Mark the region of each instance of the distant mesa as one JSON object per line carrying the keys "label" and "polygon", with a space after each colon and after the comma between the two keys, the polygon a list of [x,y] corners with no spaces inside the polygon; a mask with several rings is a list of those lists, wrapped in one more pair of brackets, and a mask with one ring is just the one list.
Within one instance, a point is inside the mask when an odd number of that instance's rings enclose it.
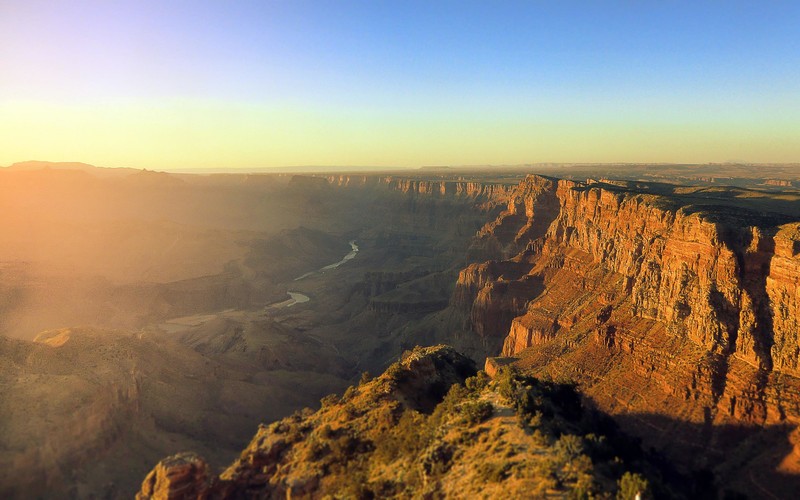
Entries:
{"label": "distant mesa", "polygon": [[91,171],[100,168],[86,163],[78,162],[56,162],[32,160],[30,161],[18,162],[6,167],[10,170],[40,170],[44,169],[63,170],[74,170]]}
{"label": "distant mesa", "polygon": [[58,162],[31,160],[32,161],[17,162],[5,168],[8,171],[34,171],[47,170],[70,171],[79,171],[91,174],[100,177],[114,177],[127,175],[140,170],[126,167],[116,168],[101,167],[81,162]]}
{"label": "distant mesa", "polygon": [[140,187],[157,186],[163,186],[168,185],[175,186],[187,184],[184,180],[177,176],[166,172],[143,169],[141,170],[137,170],[126,177],[126,180]]}
{"label": "distant mesa", "polygon": [[452,170],[452,167],[448,166],[442,166],[432,165],[430,166],[423,166],[419,167],[419,170],[424,170],[422,171],[429,170]]}
{"label": "distant mesa", "polygon": [[289,185],[292,188],[301,190],[312,189],[316,190],[321,189],[325,189],[330,187],[330,183],[328,179],[324,177],[320,177],[304,175],[294,175],[291,179]]}

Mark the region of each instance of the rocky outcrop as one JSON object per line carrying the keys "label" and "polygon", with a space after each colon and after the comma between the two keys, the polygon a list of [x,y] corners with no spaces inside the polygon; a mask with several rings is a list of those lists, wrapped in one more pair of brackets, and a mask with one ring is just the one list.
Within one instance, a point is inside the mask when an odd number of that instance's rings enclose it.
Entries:
{"label": "rocky outcrop", "polygon": [[499,279],[488,282],[480,289],[472,305],[470,316],[471,323],[476,333],[482,337],[500,337],[507,333],[513,319],[524,312],[531,297],[536,296],[542,287],[542,280],[536,277],[527,275],[521,279],[517,280]]}
{"label": "rocky outcrop", "polygon": [[[759,340],[760,348],[764,351],[771,339],[773,345],[769,348],[774,368],[778,371],[790,372],[797,376],[800,358],[800,294],[797,290],[800,286],[800,224],[791,224],[780,227],[774,235],[756,239],[751,244],[755,243],[755,251],[751,252],[746,262],[749,264],[748,284],[753,291],[761,313],[757,324],[768,337]],[[754,270],[754,264],[761,267]],[[754,347],[757,341],[754,337],[753,341]],[[771,330],[772,338],[768,338]]]}
{"label": "rocky outcrop", "polygon": [[293,175],[290,180],[288,186],[291,189],[298,191],[308,191],[315,192],[322,189],[326,189],[330,188],[330,184],[323,178],[319,177],[303,175]]}
{"label": "rocky outcrop", "polygon": [[785,187],[791,187],[794,185],[792,181],[787,179],[765,179],[764,184],[768,186]]}
{"label": "rocky outcrop", "polygon": [[443,398],[452,385],[457,384],[476,374],[477,370],[474,362],[456,351],[452,347],[441,345],[428,348],[419,348],[405,352],[400,361],[387,371],[386,375],[392,383],[392,394],[407,407],[429,414]]}
{"label": "rocky outcrop", "polygon": [[[706,446],[705,451],[689,453],[706,468],[712,449],[731,451],[734,441],[727,441],[712,429],[722,425],[779,425],[800,423],[800,323],[800,224],[783,215],[743,209],[737,199],[719,188],[708,192],[641,183],[600,181],[578,182],[532,177],[520,185],[520,198],[475,237],[485,249],[494,248],[493,261],[471,265],[461,272],[452,303],[470,311],[471,328],[480,335],[495,334],[506,336],[500,355],[519,359],[513,364],[534,372],[575,380],[600,407],[615,414],[658,415],[709,427],[704,434],[688,437],[676,429],[653,434],[651,417],[635,419],[631,425],[652,444],[686,453],[686,446]],[[521,216],[519,206],[533,207],[531,218]],[[514,279],[503,267],[524,271]],[[532,280],[540,280],[541,286],[524,288]],[[518,250],[524,250],[512,259],[503,257]],[[514,290],[511,301],[501,290]]]}
{"label": "rocky outcrop", "polygon": [[[675,200],[561,181],[556,191],[561,207],[559,214],[547,230],[538,259],[538,275],[546,267],[570,271],[582,280],[587,291],[592,292],[602,283],[622,279],[616,298],[629,301],[633,316],[659,321],[676,335],[685,335],[709,352],[734,355],[758,368],[798,375],[797,298],[800,261],[796,251],[798,223],[766,228],[761,225],[738,225],[737,214],[724,206],[716,212],[692,206],[674,206]],[[588,271],[611,273],[592,284]],[[517,330],[526,330],[526,322],[517,320]],[[541,329],[538,321],[526,321],[537,331]],[[612,291],[600,300],[614,300]],[[754,218],[756,224],[765,222]]]}
{"label": "rocky outcrop", "polygon": [[470,251],[472,256],[476,258],[485,255],[507,259],[523,250],[545,234],[550,224],[559,211],[559,201],[555,192],[556,179],[539,176],[528,176],[513,189],[508,196],[507,206],[496,219],[488,223],[479,231]]}
{"label": "rocky outcrop", "polygon": [[453,303],[458,306],[467,307],[471,306],[476,299],[480,291],[488,284],[498,280],[518,280],[530,270],[531,265],[523,261],[491,261],[471,264],[466,268],[460,271],[453,298]]}
{"label": "rocky outcrop", "polygon": [[449,347],[443,345],[409,351],[377,378],[363,377],[359,385],[348,388],[342,396],[325,396],[318,411],[307,410],[262,427],[236,461],[218,476],[209,478],[205,464],[192,455],[173,457],[159,463],[147,477],[137,498],[429,498],[564,498],[582,495],[601,498],[626,497],[620,479],[633,469],[644,488],[678,499],[683,491],[695,490],[690,479],[676,474],[661,480],[661,470],[633,441],[610,425],[607,418],[583,406],[573,387],[504,371],[495,372],[495,380],[476,372],[474,363]]}
{"label": "rocky outcrop", "polygon": [[[359,455],[372,453],[379,441],[379,436],[394,427],[401,413],[406,410],[430,414],[454,384],[462,384],[477,371],[474,362],[446,345],[409,350],[382,375],[370,381],[364,380],[361,386],[351,388],[342,399],[332,395],[322,400],[322,410],[314,413],[309,410],[259,428],[254,438],[236,461],[219,476],[210,475],[205,461],[191,453],[180,454],[163,460],[148,474],[136,496],[137,500],[192,498],[237,498],[320,497],[324,491],[335,491],[342,486],[327,477],[341,474],[348,462],[369,464],[368,460],[355,460]],[[353,478],[349,479],[366,485],[367,479]]]}
{"label": "rocky outcrop", "polygon": [[181,453],[161,460],[147,476],[142,484],[141,490],[135,496],[136,500],[176,500],[205,498],[210,488],[208,472],[208,464],[201,458],[191,453]]}
{"label": "rocky outcrop", "polygon": [[[710,352],[734,355],[759,368],[797,375],[800,347],[796,337],[800,237],[797,223],[770,226],[770,219],[728,207],[706,207],[682,204],[680,199],[631,191],[608,183],[584,184],[531,176],[523,182],[505,212],[479,232],[477,240],[495,239],[504,249],[520,245],[520,235],[527,235],[524,258],[471,265],[460,274],[454,301],[460,304],[485,302],[495,288],[509,287],[509,279],[518,283],[537,275],[546,279],[556,271],[572,273],[587,292],[597,292],[599,287],[621,279],[621,288],[615,291],[611,285],[600,301],[629,300],[633,316],[662,322],[672,333],[685,335]],[[541,333],[540,321],[530,318],[517,320],[516,329],[521,332],[529,326]],[[535,207],[551,207],[554,198],[560,206],[555,217],[550,209],[537,211]],[[527,206],[525,217],[520,217],[519,206]],[[526,347],[525,342],[514,342],[518,349]],[[525,272],[524,279],[512,275]]]}

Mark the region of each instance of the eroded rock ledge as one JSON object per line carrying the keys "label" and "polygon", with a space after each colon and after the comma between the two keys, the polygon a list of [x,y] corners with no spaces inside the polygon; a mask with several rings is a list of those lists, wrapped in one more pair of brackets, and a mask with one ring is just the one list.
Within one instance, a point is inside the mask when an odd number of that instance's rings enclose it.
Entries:
{"label": "eroded rock ledge", "polygon": [[800,223],[796,217],[771,211],[770,201],[757,192],[745,200],[741,192],[617,181],[578,182],[530,176],[511,193],[507,208],[479,232],[473,246],[482,248],[490,260],[472,264],[461,272],[452,303],[469,311],[472,328],[478,335],[503,339],[502,356],[519,358],[513,364],[527,370],[573,380],[602,408],[618,415],[635,414],[667,417],[698,424],[694,434],[681,433],[674,424],[662,428],[654,418],[636,417],[631,423],[649,443],[684,452],[693,448],[694,465],[705,467],[739,443],[713,430],[722,425],[796,425],[800,420]]}

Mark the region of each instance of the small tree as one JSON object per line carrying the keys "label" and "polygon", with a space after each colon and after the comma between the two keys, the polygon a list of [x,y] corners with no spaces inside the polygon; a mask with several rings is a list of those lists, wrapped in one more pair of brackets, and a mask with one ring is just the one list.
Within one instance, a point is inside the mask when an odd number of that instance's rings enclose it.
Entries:
{"label": "small tree", "polygon": [[617,500],[643,500],[651,498],[648,481],[642,476],[635,473],[625,472],[618,482]]}

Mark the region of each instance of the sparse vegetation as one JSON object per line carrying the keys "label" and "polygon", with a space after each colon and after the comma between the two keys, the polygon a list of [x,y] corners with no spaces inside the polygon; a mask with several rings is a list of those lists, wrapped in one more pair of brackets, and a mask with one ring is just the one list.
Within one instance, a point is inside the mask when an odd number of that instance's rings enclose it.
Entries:
{"label": "sparse vegetation", "polygon": [[[279,450],[280,464],[272,481],[278,490],[299,477],[336,498],[402,498],[418,496],[437,498],[455,494],[561,496],[576,498],[624,498],[633,490],[649,493],[655,484],[664,489],[636,443],[627,439],[592,412],[583,408],[573,385],[541,380],[505,369],[492,381],[483,372],[451,386],[429,414],[403,404],[413,395],[399,392],[405,383],[417,383],[407,364],[429,354],[415,349],[379,378],[360,383],[357,389],[347,390],[345,398],[324,397],[322,409],[312,415],[297,415],[267,429],[258,449]],[[429,396],[440,389],[420,388]]]}
{"label": "sparse vegetation", "polygon": [[478,465],[478,476],[484,481],[498,483],[508,478],[509,477],[512,466],[511,462],[503,462],[499,463],[495,462],[489,462]]}
{"label": "sparse vegetation", "polygon": [[340,402],[340,399],[338,395],[334,394],[330,394],[320,399],[320,403],[323,408],[335,405]]}
{"label": "sparse vegetation", "polygon": [[627,472],[622,475],[618,482],[617,500],[643,500],[651,498],[648,481],[645,478],[638,474]]}
{"label": "sparse vegetation", "polygon": [[491,403],[484,401],[467,401],[461,406],[461,411],[467,424],[472,425],[479,424],[492,416],[493,411],[493,407]]}

